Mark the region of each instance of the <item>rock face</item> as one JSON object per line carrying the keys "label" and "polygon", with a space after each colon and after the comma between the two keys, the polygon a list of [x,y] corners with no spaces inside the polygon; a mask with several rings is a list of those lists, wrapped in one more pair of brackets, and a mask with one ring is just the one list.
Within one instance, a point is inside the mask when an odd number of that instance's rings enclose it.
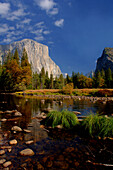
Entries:
{"label": "rock face", "polygon": [[2,64],[4,60],[4,59],[7,54],[9,50],[14,53],[16,48],[17,48],[19,55],[20,59],[21,58],[23,49],[24,47],[26,50],[28,55],[28,59],[31,64],[32,64],[32,68],[33,72],[35,72],[39,73],[41,70],[43,66],[46,72],[47,70],[48,72],[49,77],[51,73],[52,73],[54,77],[59,76],[61,74],[61,70],[60,69],[53,61],[49,56],[48,51],[48,46],[38,43],[35,41],[28,39],[23,39],[25,40],[15,42],[11,44],[7,45],[0,45],[0,60]]}
{"label": "rock face", "polygon": [[99,71],[97,70],[101,71],[102,69],[107,70],[109,67],[113,73],[113,48],[105,48],[103,51],[102,56],[99,58],[98,58],[95,72]]}

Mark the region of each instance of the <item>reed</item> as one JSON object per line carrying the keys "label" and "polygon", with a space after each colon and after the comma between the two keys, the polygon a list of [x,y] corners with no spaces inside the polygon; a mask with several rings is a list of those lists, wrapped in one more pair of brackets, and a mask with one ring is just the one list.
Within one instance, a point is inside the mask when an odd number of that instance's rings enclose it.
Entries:
{"label": "reed", "polygon": [[95,136],[108,137],[112,137],[113,135],[113,118],[111,117],[100,116],[96,114],[97,115],[92,114],[90,115],[84,119],[84,120],[82,124],[85,128],[87,130],[88,130],[90,136]]}
{"label": "reed", "polygon": [[67,110],[62,110],[61,112],[57,111],[52,111],[49,113],[48,113],[45,123],[47,126],[52,126],[53,128],[57,126],[58,125],[60,125],[65,128],[69,129],[73,127],[78,124],[78,119],[76,115],[74,113]]}

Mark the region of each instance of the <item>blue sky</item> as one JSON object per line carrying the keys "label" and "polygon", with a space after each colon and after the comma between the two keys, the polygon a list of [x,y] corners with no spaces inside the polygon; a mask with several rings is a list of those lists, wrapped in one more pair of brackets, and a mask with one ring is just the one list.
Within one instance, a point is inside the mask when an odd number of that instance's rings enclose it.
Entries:
{"label": "blue sky", "polygon": [[26,38],[32,39],[49,47],[49,54],[50,56],[60,68],[63,73],[67,73],[71,76],[72,71],[77,72],[81,72],[85,74],[95,69],[96,63],[97,58],[101,56],[102,52],[105,47],[113,47],[113,0],[0,0],[0,44],[6,44]]}

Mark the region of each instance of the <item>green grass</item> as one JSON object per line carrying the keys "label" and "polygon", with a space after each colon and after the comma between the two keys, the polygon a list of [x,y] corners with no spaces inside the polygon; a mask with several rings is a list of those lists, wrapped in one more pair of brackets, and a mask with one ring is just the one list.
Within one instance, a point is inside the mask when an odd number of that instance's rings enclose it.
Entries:
{"label": "green grass", "polygon": [[60,112],[58,111],[52,111],[49,113],[48,113],[45,123],[47,126],[52,126],[53,128],[57,126],[58,125],[60,125],[65,128],[69,129],[73,127],[77,124],[78,124],[78,119],[76,115],[74,113],[67,110],[64,110]]}
{"label": "green grass", "polygon": [[88,130],[90,136],[95,136],[108,137],[112,137],[113,135],[113,118],[111,117],[100,116],[96,114],[97,115],[92,114],[90,115],[84,119],[84,120],[82,124],[85,128],[87,130]]}

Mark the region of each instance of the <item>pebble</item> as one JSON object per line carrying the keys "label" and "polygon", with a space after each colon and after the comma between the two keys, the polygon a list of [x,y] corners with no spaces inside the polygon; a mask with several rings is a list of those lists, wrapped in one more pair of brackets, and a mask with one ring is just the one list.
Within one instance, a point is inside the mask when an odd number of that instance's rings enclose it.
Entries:
{"label": "pebble", "polygon": [[14,140],[9,141],[10,145],[14,145],[17,144],[17,140],[16,139],[12,139]]}
{"label": "pebble", "polygon": [[25,142],[27,145],[28,143],[28,145],[33,143],[35,141],[32,140],[30,141]]}
{"label": "pebble", "polygon": [[21,128],[17,126],[13,126],[11,129],[11,130],[20,132],[21,131],[23,130]]}
{"label": "pebble", "polygon": [[0,150],[0,155],[1,155],[5,154],[5,150]]}
{"label": "pebble", "polygon": [[24,128],[24,132],[29,133],[31,133],[31,130],[25,129]]}
{"label": "pebble", "polygon": [[12,149],[8,149],[9,154],[10,153]]}
{"label": "pebble", "polygon": [[22,156],[33,156],[34,154],[33,150],[32,150],[28,148],[23,150],[20,152],[21,157]]}
{"label": "pebble", "polygon": [[17,111],[13,114],[16,116],[21,116],[23,115],[19,112]]}
{"label": "pebble", "polygon": [[8,120],[4,118],[0,120],[2,121],[0,122],[6,122]]}
{"label": "pebble", "polygon": [[11,161],[8,161],[4,163],[3,166],[5,168],[6,168],[12,164]]}
{"label": "pebble", "polygon": [[0,164],[2,164],[6,162],[6,159],[1,159],[0,162]]}

